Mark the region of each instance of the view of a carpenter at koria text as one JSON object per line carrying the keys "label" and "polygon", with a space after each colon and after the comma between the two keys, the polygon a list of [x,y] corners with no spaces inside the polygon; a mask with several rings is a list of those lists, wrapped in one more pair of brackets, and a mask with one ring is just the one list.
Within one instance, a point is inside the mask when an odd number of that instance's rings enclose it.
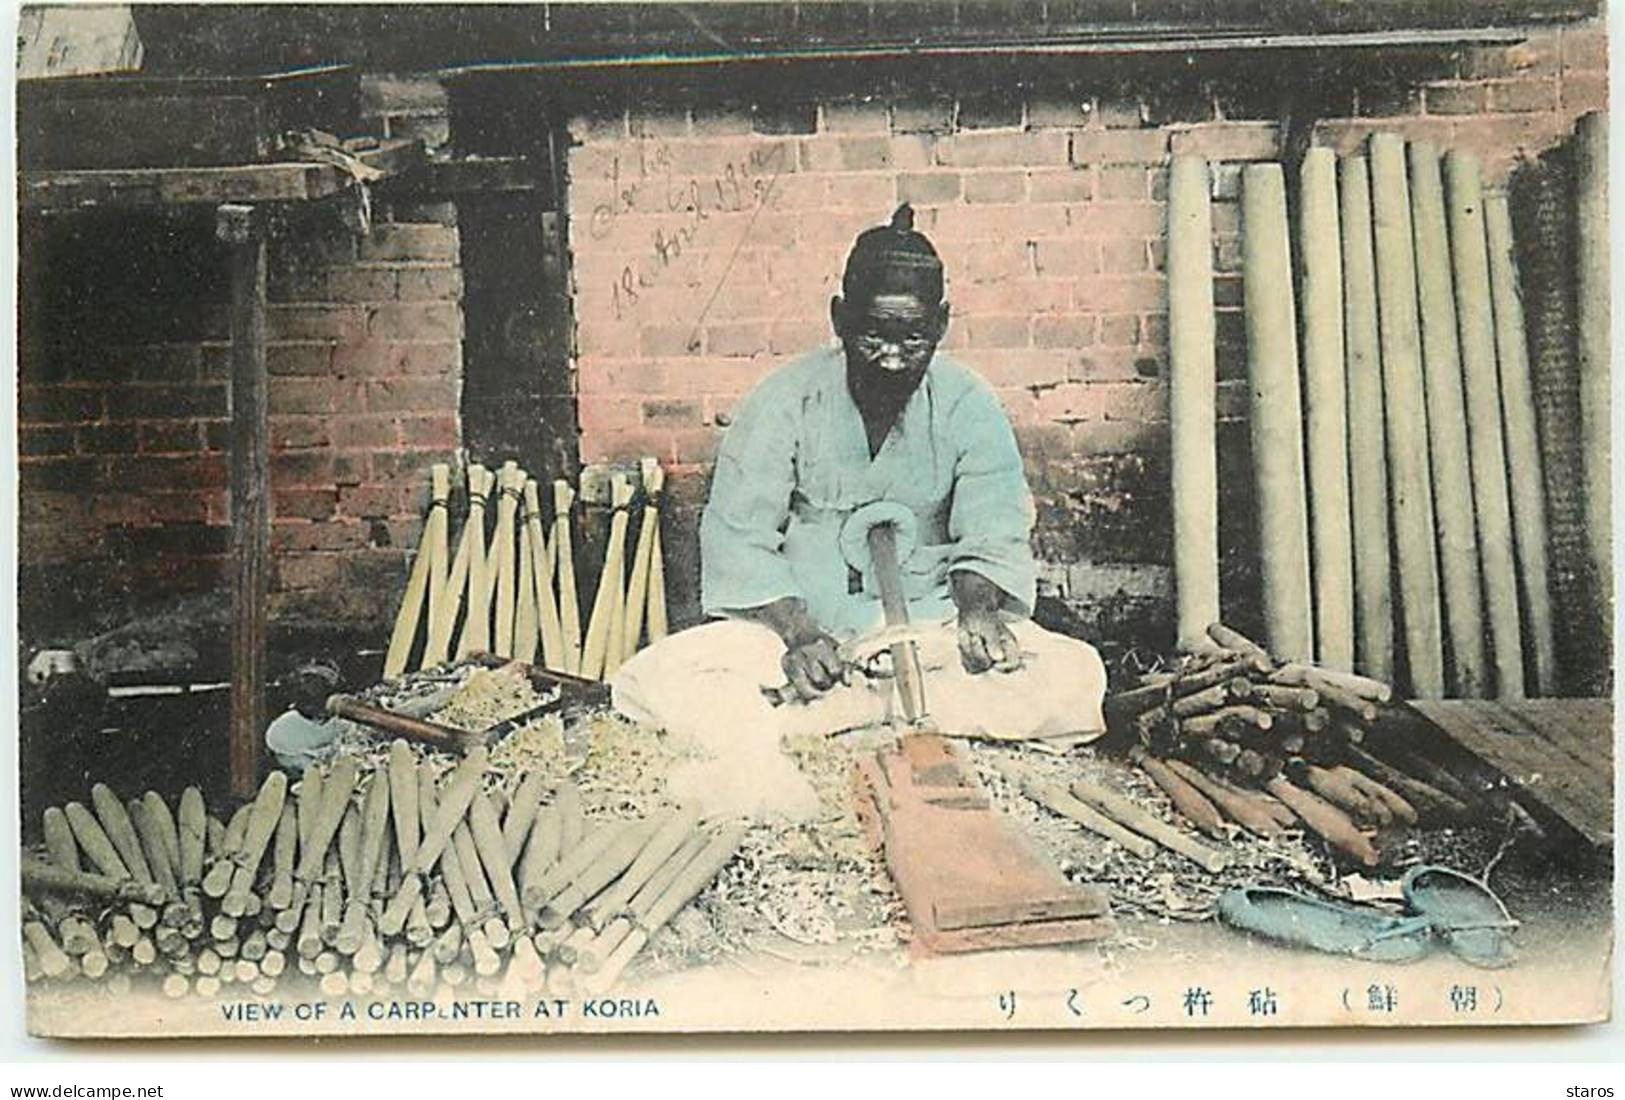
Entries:
{"label": "view of a carpenter at koria text", "polygon": [[18,47],[21,923],[29,1029],[38,1036],[533,1035],[579,1032],[1174,1029],[1588,1024],[1608,1016],[1613,830],[1606,26],[1597,0],[1134,0],[25,7]]}

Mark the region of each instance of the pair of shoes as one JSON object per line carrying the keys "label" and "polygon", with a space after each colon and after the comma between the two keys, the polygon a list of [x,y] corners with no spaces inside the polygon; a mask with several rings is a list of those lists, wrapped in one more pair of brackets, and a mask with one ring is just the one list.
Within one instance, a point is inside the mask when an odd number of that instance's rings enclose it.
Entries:
{"label": "pair of shoes", "polygon": [[1280,943],[1379,962],[1398,963],[1411,962],[1429,953],[1438,939],[1463,960],[1482,967],[1504,967],[1515,961],[1510,936],[1518,924],[1485,883],[1445,867],[1419,866],[1407,872],[1400,886],[1411,913],[1398,916],[1369,907],[1332,902],[1282,888],[1251,887],[1228,890],[1218,899],[1218,915],[1229,925]]}

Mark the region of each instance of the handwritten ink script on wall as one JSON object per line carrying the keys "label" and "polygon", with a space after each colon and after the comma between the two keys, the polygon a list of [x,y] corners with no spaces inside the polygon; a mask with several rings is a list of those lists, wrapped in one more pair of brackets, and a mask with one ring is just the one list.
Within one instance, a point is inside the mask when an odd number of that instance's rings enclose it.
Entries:
{"label": "handwritten ink script on wall", "polygon": [[[755,223],[752,217],[736,240],[705,240],[713,234],[712,220],[718,215],[754,214],[770,201],[775,183],[785,167],[789,147],[779,143],[748,150],[710,174],[684,175],[676,171],[670,146],[639,144],[636,150],[613,156],[597,185],[608,184],[610,198],[594,206],[588,218],[587,233],[592,241],[603,242],[615,234],[623,220],[637,214],[657,214],[657,222],[638,245],[638,252],[614,274],[610,288],[613,317],[623,319],[635,308],[642,294],[654,288],[678,265],[684,255],[702,247],[732,248],[736,254]],[[728,274],[724,267],[711,291],[713,296]]]}

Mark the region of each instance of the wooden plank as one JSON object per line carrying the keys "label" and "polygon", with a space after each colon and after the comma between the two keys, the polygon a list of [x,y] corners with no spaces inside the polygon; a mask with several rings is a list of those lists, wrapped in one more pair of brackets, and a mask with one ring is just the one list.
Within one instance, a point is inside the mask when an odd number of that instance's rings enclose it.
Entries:
{"label": "wooden plank", "polygon": [[1545,738],[1566,751],[1584,766],[1595,769],[1604,781],[1611,784],[1613,763],[1613,702],[1606,699],[1539,699],[1533,700],[1503,701],[1503,708],[1514,714]]}
{"label": "wooden plank", "polygon": [[251,797],[259,785],[260,742],[265,729],[266,629],[269,569],[269,474],[268,387],[266,353],[267,250],[258,211],[251,207],[227,205],[219,208],[217,235],[231,247],[231,383],[232,426],[230,464],[231,550],[233,593],[231,715],[229,731],[230,787],[235,796]]}
{"label": "wooden plank", "polygon": [[1597,845],[1612,844],[1612,772],[1586,765],[1538,734],[1507,728],[1507,714],[1495,703],[1461,700],[1416,700],[1409,704],[1456,744],[1503,774],[1507,779]]}
{"label": "wooden plank", "polygon": [[1554,771],[1573,775],[1578,789],[1583,789],[1599,802],[1606,803],[1611,799],[1612,778],[1597,768],[1595,759],[1588,759],[1567,749],[1547,736],[1525,718],[1496,701],[1486,700],[1463,700],[1467,709],[1479,718],[1486,730],[1493,730],[1547,760],[1547,766]]}
{"label": "wooden plank", "polygon": [[281,163],[207,168],[76,170],[70,171],[26,171],[22,173],[22,204],[31,208],[70,208],[87,206],[296,202],[329,197],[348,185],[347,178],[331,166],[307,163]]}

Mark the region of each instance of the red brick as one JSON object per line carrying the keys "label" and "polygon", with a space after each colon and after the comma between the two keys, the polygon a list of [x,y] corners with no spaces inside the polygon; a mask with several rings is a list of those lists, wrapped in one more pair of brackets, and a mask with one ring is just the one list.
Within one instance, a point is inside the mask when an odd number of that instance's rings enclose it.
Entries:
{"label": "red brick", "polygon": [[416,77],[367,74],[360,79],[360,87],[363,109],[378,114],[406,111],[445,111],[447,101],[445,86],[432,77]]}
{"label": "red brick", "polygon": [[1072,348],[1090,345],[1095,342],[1097,324],[1095,316],[1090,314],[1068,314],[1051,317],[1036,317],[1033,322],[1033,346],[1040,348]]}
{"label": "red brick", "polygon": [[75,434],[72,428],[40,427],[22,427],[19,431],[19,451],[22,456],[66,455],[73,453],[75,445]]}
{"label": "red brick", "polygon": [[[368,464],[372,480],[380,482],[409,482],[415,486],[422,483],[430,466],[438,462],[454,462],[456,456],[445,450],[409,448],[398,451],[372,453]],[[337,477],[341,484],[346,482],[345,477]]]}
{"label": "red brick", "polygon": [[290,485],[311,485],[322,487],[336,483],[334,472],[334,456],[328,451],[306,450],[273,453],[270,457],[273,484]]}
{"label": "red brick", "polygon": [[1174,130],[1170,138],[1171,154],[1201,156],[1213,161],[1235,161],[1274,160],[1281,156],[1278,125],[1274,123],[1250,122],[1224,122],[1184,127]]}
{"label": "red brick", "polygon": [[1148,176],[1144,167],[1137,165],[1105,165],[1097,170],[1098,183],[1097,196],[1103,200],[1121,200],[1140,201],[1149,198]]}
{"label": "red brick", "polygon": [[663,397],[647,399],[641,403],[642,421],[646,427],[661,429],[677,429],[700,425],[703,421],[703,406],[701,402],[685,398]]}
{"label": "red brick", "polygon": [[396,420],[386,416],[371,416],[344,415],[332,417],[329,423],[329,431],[331,446],[338,448],[367,450],[397,447],[401,442]]}
{"label": "red brick", "polygon": [[329,521],[320,523],[294,519],[274,522],[271,531],[271,548],[279,554],[286,552],[333,552],[359,549],[368,545],[368,528],[365,523],[357,522]]}
{"label": "red brick", "polygon": [[670,388],[668,371],[664,364],[641,360],[623,361],[583,358],[578,363],[577,374],[579,393],[599,395],[653,394],[668,392]]}
{"label": "red brick", "polygon": [[832,133],[887,133],[890,128],[890,112],[885,102],[874,97],[861,100],[824,103],[821,118],[823,129]]}
{"label": "red brick", "polygon": [[1150,238],[1161,236],[1164,231],[1166,216],[1163,205],[1149,202],[1095,202],[1068,206],[1070,231],[1074,234],[1087,237],[1112,237],[1122,235]]}
{"label": "red brick", "polygon": [[146,423],[139,426],[139,449],[145,453],[191,453],[200,449],[202,444],[202,427],[197,421],[176,421],[174,422]]}
{"label": "red brick", "polygon": [[180,386],[128,386],[109,393],[107,405],[107,417],[111,420],[225,417],[229,410],[228,391],[226,385],[210,383]]}
{"label": "red brick", "polygon": [[336,554],[308,553],[281,554],[275,558],[276,586],[281,590],[316,589],[335,587],[340,583],[342,557]]}
{"label": "red brick", "polygon": [[1166,422],[1151,423],[1128,421],[1097,421],[1078,428],[1073,433],[1073,458],[1080,458],[1113,455],[1133,455],[1166,452],[1169,445],[1169,431]]}
{"label": "red brick", "polygon": [[1527,156],[1535,156],[1566,138],[1572,127],[1572,121],[1556,114],[1532,113],[1477,119],[1462,119],[1454,124],[1451,140],[1452,145],[1480,153],[1485,158],[1487,175],[1491,174],[1488,166],[1496,156],[1509,157],[1520,153]]}
{"label": "red brick", "polygon": [[1424,90],[1424,102],[1427,113],[1436,115],[1473,114],[1483,113],[1486,109],[1487,95],[1486,85],[1475,83],[1445,83],[1428,85]]}
{"label": "red brick", "polygon": [[979,348],[1023,348],[1029,345],[1029,317],[1023,315],[979,315],[968,318],[965,323],[968,346]]}
{"label": "red brick", "polygon": [[268,372],[273,376],[323,376],[332,372],[334,346],[330,341],[289,343],[283,342],[268,344],[266,351]]}
{"label": "red brick", "polygon": [[1038,131],[1018,133],[959,133],[937,144],[936,152],[939,163],[964,167],[1005,167],[1023,165],[1059,165],[1067,163],[1068,138],[1063,132]]}
{"label": "red brick", "polygon": [[1028,102],[1027,126],[1031,129],[1073,129],[1082,127],[1087,124],[1093,112],[1093,102],[1086,96],[1073,95],[1064,97],[1034,96]]}
{"label": "red brick", "polygon": [[1133,347],[1139,340],[1139,316],[1135,314],[1109,314],[1101,317],[1099,328],[1099,343],[1109,347]]}
{"label": "red brick", "polygon": [[268,399],[269,410],[272,415],[289,414],[324,414],[357,408],[362,388],[356,383],[333,378],[289,378],[275,377],[270,380]]}
{"label": "red brick", "polygon": [[1133,163],[1156,163],[1166,158],[1169,147],[1168,132],[1158,129],[1135,130],[1073,131],[1071,138],[1071,163],[1077,165]]}
{"label": "red brick", "polygon": [[1026,175],[1020,171],[967,172],[963,178],[964,199],[971,203],[1018,203],[1026,198]]}
{"label": "red brick", "polygon": [[340,489],[337,494],[337,507],[344,515],[359,518],[388,518],[409,513],[412,490],[395,485],[365,484]]}
{"label": "red brick", "polygon": [[1347,120],[1325,120],[1315,124],[1313,143],[1331,148],[1340,155],[1349,155],[1362,152],[1371,133],[1393,132],[1409,140],[1426,140],[1447,146],[1452,136],[1453,124],[1448,118],[1423,118],[1399,117],[1395,118]]}
{"label": "red brick", "polygon": [[1491,110],[1501,112],[1555,111],[1558,107],[1558,83],[1554,80],[1517,80],[1489,84]]}
{"label": "red brick", "polygon": [[637,428],[642,425],[641,402],[620,397],[599,395],[582,394],[578,401],[578,417],[583,436],[594,435],[607,431]]}
{"label": "red brick", "polygon": [[1609,105],[1608,76],[1604,73],[1589,74],[1583,73],[1565,73],[1560,84],[1562,107],[1565,111],[1583,111],[1606,110]]}
{"label": "red brick", "polygon": [[210,524],[210,495],[191,492],[154,492],[145,495],[146,515],[142,520],[160,524]]}
{"label": "red brick", "polygon": [[[138,445],[138,435],[136,426],[131,424],[89,424],[78,429],[76,435],[76,451],[86,454],[131,454],[136,452]],[[191,424],[194,431],[194,450],[196,441],[195,424]]]}
{"label": "red brick", "polygon": [[167,490],[181,484],[194,489],[212,489],[225,487],[227,480],[226,464],[221,455],[197,456],[125,455],[106,460],[106,475],[108,480],[119,484],[122,490]]}
{"label": "red brick", "polygon": [[583,462],[636,460],[644,456],[651,456],[666,461],[673,459],[672,432],[638,428],[597,431],[583,434],[581,445]]}
{"label": "red brick", "polygon": [[162,381],[177,382],[198,380],[201,370],[201,349],[196,345],[144,345],[122,349],[110,349],[110,353],[122,360],[130,372],[133,381]]}
{"label": "red brick", "polygon": [[269,338],[274,341],[327,341],[360,339],[366,331],[366,316],[359,307],[352,305],[324,304],[300,304],[296,305],[272,305],[268,307],[267,328]]}
{"label": "red brick", "polygon": [[1058,279],[1094,274],[1100,272],[1101,262],[1100,241],[1063,238],[1035,241],[1035,262],[1037,273],[1041,276]]}
{"label": "red brick", "polygon": [[1149,422],[1165,420],[1167,416],[1167,390],[1163,384],[1134,382],[1124,383],[1102,382],[1090,384],[1098,394],[1098,408],[1105,419]]}
{"label": "red brick", "polygon": [[373,338],[400,341],[439,342],[461,338],[462,333],[462,310],[457,304],[440,302],[414,302],[373,305],[368,307],[366,334]]}
{"label": "red brick", "polygon": [[375,413],[393,413],[414,411],[441,412],[457,409],[459,403],[460,381],[457,376],[407,377],[381,379],[365,383],[366,410]]}
{"label": "red brick", "polygon": [[703,333],[691,324],[663,324],[659,325],[646,325],[639,330],[639,349],[642,355],[653,357],[667,357],[696,356],[701,354]]}
{"label": "red brick", "polygon": [[705,332],[705,347],[707,355],[729,357],[749,357],[762,354],[768,350],[768,331],[765,323],[745,323],[741,324],[715,324],[707,326]]}
{"label": "red brick", "polygon": [[385,224],[373,226],[372,232],[360,240],[359,255],[364,260],[397,261],[430,261],[447,262],[457,259],[458,234],[455,229],[435,224]]}
{"label": "red brick", "polygon": [[901,173],[897,179],[896,192],[898,201],[920,204],[933,204],[951,202],[959,198],[961,191],[961,177],[955,173],[941,172]]}
{"label": "red brick", "polygon": [[[1067,380],[1092,383],[1103,382],[1142,382],[1146,376],[1140,365],[1148,357],[1143,350],[1132,346],[1093,347],[1073,358],[1068,366]],[[1155,377],[1160,371],[1153,371],[1151,376]]]}
{"label": "red brick", "polygon": [[714,428],[701,428],[671,432],[671,442],[670,453],[675,461],[681,463],[713,463],[721,438],[721,433]]}
{"label": "red brick", "polygon": [[294,518],[312,520],[326,520],[334,514],[338,495],[337,488],[286,488],[272,487],[272,513],[274,518],[285,519]]}
{"label": "red brick", "polygon": [[1094,386],[1076,383],[1064,383],[1036,393],[1032,414],[1035,420],[1064,423],[1072,423],[1100,419]]}
{"label": "red brick", "polygon": [[1074,303],[1076,308],[1104,312],[1149,312],[1166,307],[1166,281],[1158,275],[1139,276],[1104,276],[1078,283],[1074,290]]}
{"label": "red brick", "polygon": [[329,446],[331,441],[327,420],[322,417],[273,417],[270,422],[270,445],[273,450],[316,448]]}
{"label": "red brick", "polygon": [[877,134],[872,136],[827,136],[804,139],[799,144],[799,164],[802,172],[830,172],[880,171],[923,168],[931,165],[933,143],[930,139],[914,136],[895,136]]}
{"label": "red brick", "polygon": [[387,302],[397,298],[397,273],[395,268],[383,265],[357,264],[329,270],[325,276],[323,300],[345,303]]}
{"label": "red brick", "polygon": [[71,423],[97,420],[102,416],[103,396],[102,390],[56,386],[36,386],[24,385],[19,388],[19,422],[40,424]]}
{"label": "red brick", "polygon": [[1094,197],[1093,175],[1088,169],[1070,168],[1069,169],[1032,171],[1028,175],[1028,190],[1030,201],[1036,203],[1059,202],[1065,203],[1086,201]]}
{"label": "red brick", "polygon": [[1139,274],[1149,270],[1149,258],[1148,241],[1126,237],[1119,239],[1108,239],[1102,242],[1101,271],[1107,274]]}
{"label": "red brick", "polygon": [[461,301],[463,291],[463,279],[461,269],[448,265],[412,265],[396,268],[397,282],[396,296],[402,301],[435,300]]}
{"label": "red brick", "polygon": [[773,323],[769,329],[769,352],[774,355],[791,355],[810,350],[828,341],[832,337],[828,321],[785,321]]}
{"label": "red brick", "polygon": [[1561,49],[1562,65],[1565,73],[1571,70],[1607,70],[1607,29],[1599,23],[1586,27],[1563,28],[1561,32]]}
{"label": "red brick", "polygon": [[957,261],[949,261],[950,268],[960,270],[973,282],[988,282],[1031,277],[1034,273],[1030,247],[1024,242],[1018,241],[989,239],[977,242],[966,250],[944,250],[950,257],[954,251],[962,252]]}
{"label": "red brick", "polygon": [[999,350],[995,353],[980,353],[973,356],[970,365],[977,375],[997,389],[1008,389],[1018,387],[1043,387],[1065,381],[1067,353],[1064,349],[1045,349],[1014,348]]}
{"label": "red brick", "polygon": [[928,98],[910,99],[894,103],[892,111],[892,130],[897,133],[948,133],[952,128],[955,105],[952,99],[947,97],[930,97]]}
{"label": "red brick", "polygon": [[1068,228],[1067,207],[1057,204],[985,204],[933,210],[926,227],[933,239],[940,242],[969,241],[985,241],[1008,242],[1065,235]]}
{"label": "red brick", "polygon": [[950,287],[949,295],[956,316],[972,317],[980,314],[1025,312],[1031,314],[1050,313],[1069,310],[1071,300],[1071,283],[1059,278],[1024,278],[985,284],[966,283]]}
{"label": "red brick", "polygon": [[878,221],[893,204],[896,185],[894,177],[888,174],[847,174],[831,179],[827,201],[829,209],[844,209],[861,210]]}
{"label": "red brick", "polygon": [[1490,46],[1469,48],[1463,51],[1458,64],[1458,73],[1464,79],[1481,79],[1523,75],[1553,75],[1559,70],[1559,32],[1555,31],[1531,32],[1524,41],[1506,46]]}

